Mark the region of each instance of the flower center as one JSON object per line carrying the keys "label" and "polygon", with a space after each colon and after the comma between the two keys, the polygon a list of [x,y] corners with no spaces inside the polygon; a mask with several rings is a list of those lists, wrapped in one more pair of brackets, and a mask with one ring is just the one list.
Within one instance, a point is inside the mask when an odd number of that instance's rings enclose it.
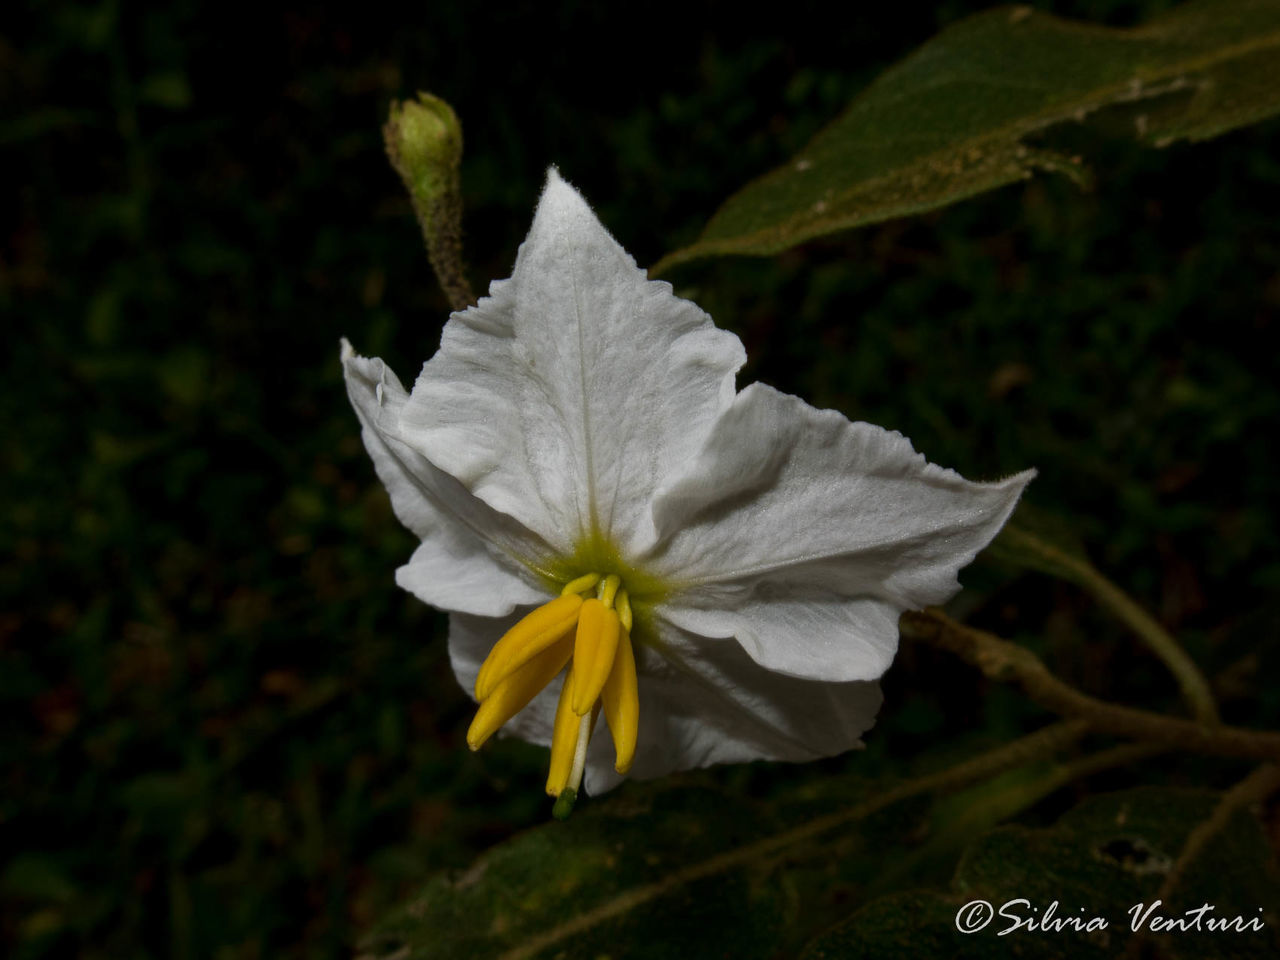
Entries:
{"label": "flower center", "polygon": [[615,748],[617,772],[626,773],[633,762],[638,732],[638,692],[636,668],[631,640],[632,614],[629,596],[617,574],[588,573],[567,583],[560,596],[527,614],[498,640],[480,668],[474,691],[480,705],[466,737],[474,751],[505,723],[517,714],[568,665],[555,715],[547,793],[557,798],[556,813],[567,815],[582,781],[588,743],[597,717],[603,708]]}

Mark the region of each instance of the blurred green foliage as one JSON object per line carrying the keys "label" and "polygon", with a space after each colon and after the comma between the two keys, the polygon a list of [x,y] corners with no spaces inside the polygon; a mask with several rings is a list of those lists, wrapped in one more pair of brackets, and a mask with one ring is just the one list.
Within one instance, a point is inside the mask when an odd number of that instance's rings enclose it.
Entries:
{"label": "blurred green foliage", "polygon": [[[428,88],[456,106],[465,129],[466,250],[477,288],[508,273],[548,164],[555,162],[642,264],[690,240],[729,192],[793,154],[880,70],[979,4],[872,5],[847,11],[833,30],[829,4],[788,3],[786,19],[754,20],[724,2],[625,11],[586,3],[398,6],[20,3],[8,8],[0,50],[0,141],[9,160],[0,284],[5,329],[0,596],[0,947],[11,957],[339,957],[384,908],[440,869],[465,869],[484,848],[546,818],[542,750],[504,741],[471,756],[463,739],[471,704],[449,673],[442,618],[394,588],[392,571],[411,551],[362,450],[336,362],[340,334],[410,378],[435,347],[447,309],[430,278],[408,202],[381,152],[387,102]],[[681,269],[671,279],[747,343],[752,378],[907,433],[931,459],[979,478],[1037,465],[1034,504],[1069,517],[1092,559],[1156,612],[1218,680],[1225,715],[1235,723],[1280,724],[1278,632],[1280,565],[1272,436],[1280,409],[1275,338],[1280,284],[1280,127],[1273,123],[1207,144],[1155,152],[1084,130],[1099,178],[1094,193],[1039,179],[939,213],[823,240],[769,261],[725,261]],[[940,655],[907,649],[886,680],[888,701],[867,752],[801,768],[755,765],[692,777],[738,797],[843,771],[899,775],[919,752],[1001,740],[1040,722],[1039,711],[958,671]],[[1173,683],[1073,589],[987,565],[967,571],[959,604],[975,621],[1032,644],[1064,676],[1101,695],[1177,710]],[[1129,25],[1168,4],[1087,0],[1042,5],[1066,16]],[[1179,759],[1162,773],[1170,781],[1220,787],[1240,766]]]}

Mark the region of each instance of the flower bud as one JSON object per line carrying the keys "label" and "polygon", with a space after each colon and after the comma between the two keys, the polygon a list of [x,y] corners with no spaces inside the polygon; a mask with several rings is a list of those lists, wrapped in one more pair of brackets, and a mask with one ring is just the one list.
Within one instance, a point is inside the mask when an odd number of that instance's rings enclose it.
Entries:
{"label": "flower bud", "polygon": [[383,130],[388,157],[408,190],[426,242],[429,259],[438,280],[453,309],[462,309],[476,302],[462,268],[461,247],[461,201],[459,169],[462,151],[461,125],[452,107],[440,97],[420,92],[416,99],[392,104],[388,121]]}
{"label": "flower bud", "polygon": [[415,100],[392,103],[389,120],[384,129],[387,150],[393,165],[410,191],[416,207],[426,204],[448,191],[456,189],[462,149],[462,132],[458,118],[449,104],[438,96],[420,92]]}

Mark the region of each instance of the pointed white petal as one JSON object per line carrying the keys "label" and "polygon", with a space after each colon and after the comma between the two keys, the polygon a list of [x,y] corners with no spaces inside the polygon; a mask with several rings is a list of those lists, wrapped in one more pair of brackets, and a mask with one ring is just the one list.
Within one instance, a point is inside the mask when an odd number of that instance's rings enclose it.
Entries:
{"label": "pointed white petal", "polygon": [[510,517],[503,516],[475,498],[456,482],[399,440],[397,422],[408,395],[396,376],[380,359],[359,357],[344,339],[342,359],[349,396],[362,425],[362,437],[399,520],[423,541],[408,563],[396,572],[397,583],[429,604],[446,609],[493,615],[504,614],[517,606],[543,601],[545,592],[527,564],[537,564],[549,554],[549,548]]}
{"label": "pointed white petal", "polygon": [[528,237],[521,247],[512,278],[495,284],[477,306],[452,316],[445,328],[440,350],[423,369],[401,418],[403,439],[496,510],[514,517],[564,553],[583,535],[598,530],[626,553],[652,543],[650,503],[654,490],[699,450],[712,423],[734,397],[734,375],[745,359],[738,338],[717,329],[696,305],[674,297],[667,283],[652,282],[601,225],[579,194],[552,171]]}
{"label": "pointed white petal", "polygon": [[657,492],[653,511],[659,541],[643,566],[687,586],[672,597],[672,620],[710,636],[735,636],[760,665],[795,676],[841,680],[874,678],[887,666],[897,642],[897,613],[945,601],[958,589],[957,573],[999,532],[1034,470],[994,483],[975,483],[926,461],[902,435],[821,410],[756,383],[743,391],[714,427],[703,450],[683,475]]}

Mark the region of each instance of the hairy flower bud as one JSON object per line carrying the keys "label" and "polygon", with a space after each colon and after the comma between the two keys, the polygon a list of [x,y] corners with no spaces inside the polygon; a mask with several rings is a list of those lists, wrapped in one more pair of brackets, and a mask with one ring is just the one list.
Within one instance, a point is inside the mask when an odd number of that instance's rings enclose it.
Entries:
{"label": "hairy flower bud", "polygon": [[388,122],[384,128],[386,146],[392,163],[412,195],[415,205],[428,204],[443,193],[456,191],[462,148],[462,133],[459,121],[451,106],[441,98],[420,91],[416,100],[392,103]]}
{"label": "hairy flower bud", "polygon": [[408,190],[425,238],[431,263],[440,284],[454,309],[462,309],[476,302],[461,267],[460,223],[461,219],[460,166],[462,151],[462,129],[456,113],[446,101],[431,94],[419,92],[416,100],[392,103],[389,118],[383,130],[386,148],[390,161]]}

